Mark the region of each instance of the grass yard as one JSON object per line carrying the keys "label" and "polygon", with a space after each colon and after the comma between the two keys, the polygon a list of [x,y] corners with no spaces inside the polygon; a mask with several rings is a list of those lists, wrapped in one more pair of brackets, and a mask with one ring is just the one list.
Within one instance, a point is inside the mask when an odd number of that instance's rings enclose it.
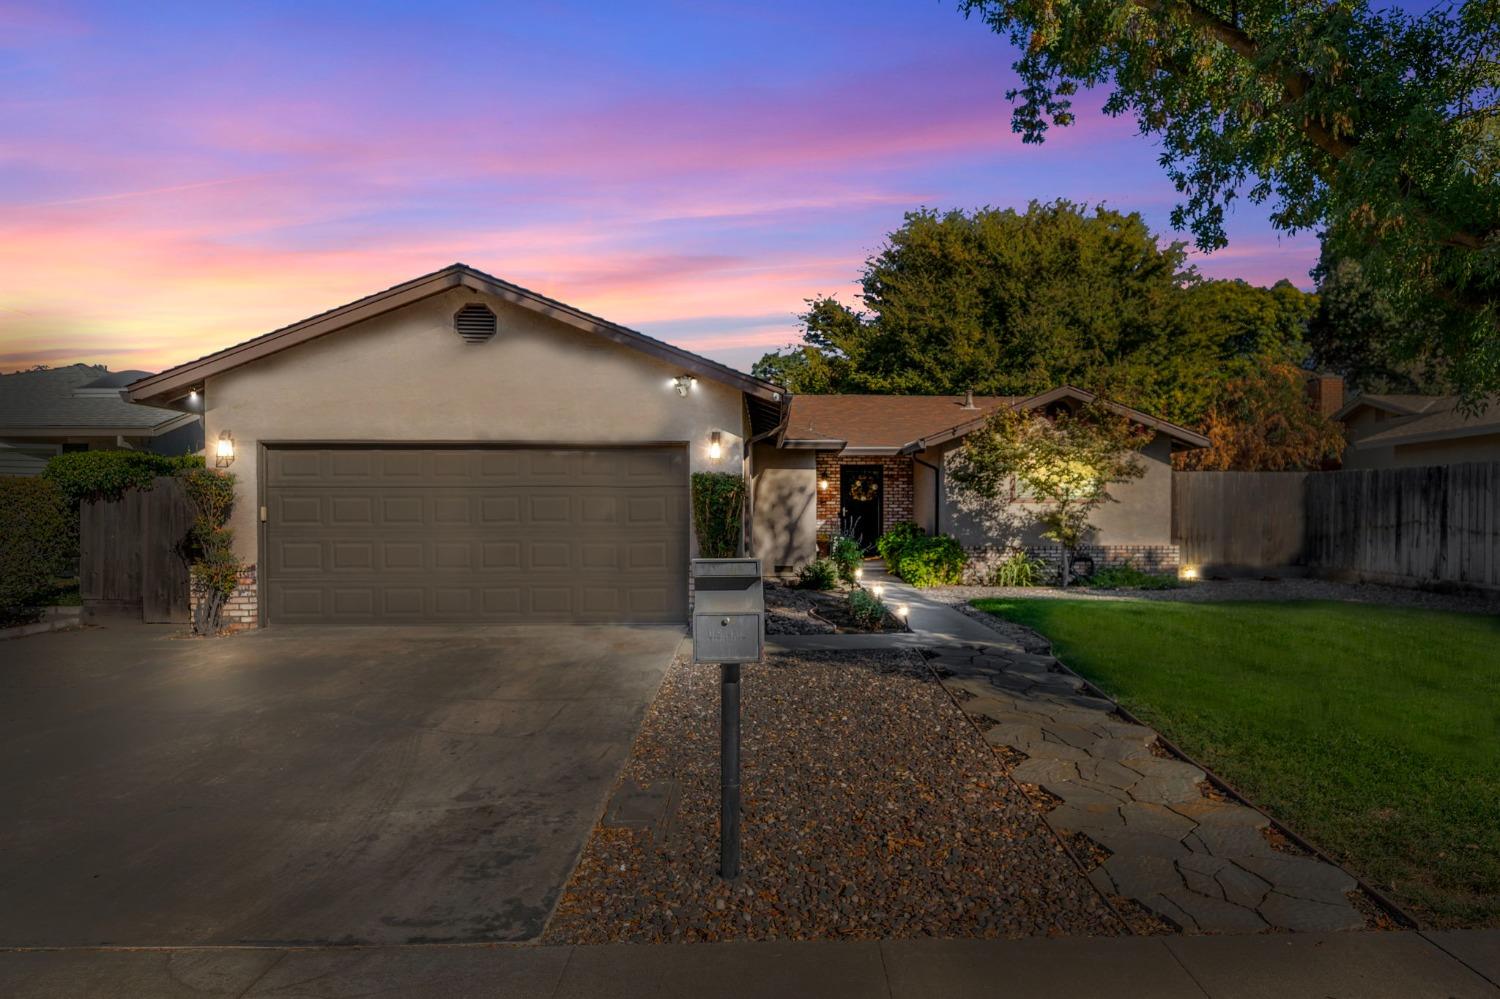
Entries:
{"label": "grass yard", "polygon": [[1500,926],[1500,618],[1339,602],[1223,603],[985,599],[974,606],[1037,630],[1053,641],[1057,655],[1249,796],[1422,918],[1438,926]]}

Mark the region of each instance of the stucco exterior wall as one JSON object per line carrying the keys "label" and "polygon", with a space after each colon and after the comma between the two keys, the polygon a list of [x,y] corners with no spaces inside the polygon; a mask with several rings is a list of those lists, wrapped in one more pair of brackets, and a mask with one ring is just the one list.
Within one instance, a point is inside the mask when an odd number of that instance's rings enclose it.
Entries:
{"label": "stucco exterior wall", "polygon": [[[1109,489],[1116,502],[1106,503],[1095,511],[1090,521],[1099,528],[1088,537],[1089,544],[1108,546],[1154,546],[1171,544],[1171,439],[1159,434],[1140,452],[1147,472],[1139,479]],[[1035,505],[1020,500],[1005,509],[1000,524],[974,510],[965,510],[947,489],[946,475],[936,524],[922,526],[956,536],[965,547],[975,548],[1046,544],[1034,520]],[[934,465],[962,444],[955,441],[940,450],[934,448],[918,456]]]}
{"label": "stucco exterior wall", "polygon": [[1343,467],[1349,470],[1415,467],[1472,462],[1500,462],[1500,433],[1496,433],[1377,448],[1365,448],[1347,447],[1344,452]]}
{"label": "stucco exterior wall", "polygon": [[[739,471],[743,467],[746,415],[740,390],[701,378],[685,399],[668,385],[681,371],[665,362],[531,311],[467,289],[455,289],[208,379],[205,392],[205,431],[212,442],[227,428],[235,440],[238,498],[230,522],[239,556],[252,565],[258,561],[260,495],[256,463],[262,441],[601,443],[687,443],[691,470]],[[497,314],[499,333],[485,344],[469,345],[453,330],[452,317],[459,307],[481,300]],[[709,459],[709,434],[720,430],[723,454],[717,463]]]}
{"label": "stucco exterior wall", "polygon": [[816,558],[817,500],[815,453],[811,451],[783,450],[767,444],[757,444],[753,449],[752,497],[753,501],[752,542],[754,554],[762,560],[763,571],[768,574],[792,571]]}

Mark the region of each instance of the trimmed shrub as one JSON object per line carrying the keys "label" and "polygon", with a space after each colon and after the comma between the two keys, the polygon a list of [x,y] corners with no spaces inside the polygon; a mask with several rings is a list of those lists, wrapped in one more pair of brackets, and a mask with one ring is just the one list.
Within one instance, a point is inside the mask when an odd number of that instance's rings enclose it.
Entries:
{"label": "trimmed shrub", "polygon": [[157,476],[176,475],[179,471],[205,467],[202,455],[167,456],[148,452],[125,450],[94,450],[62,453],[50,459],[42,476],[53,482],[73,505],[86,500],[114,500],[130,489],[147,489]]}
{"label": "trimmed shrub", "polygon": [[855,579],[855,571],[863,564],[864,554],[862,546],[853,538],[842,535],[833,540],[830,547],[830,558],[837,568],[839,578],[848,583],[853,583]]}
{"label": "trimmed shrub", "polygon": [[913,522],[902,522],[894,525],[877,539],[876,548],[881,557],[890,566],[894,566],[904,549],[916,540],[925,536],[925,531]]}
{"label": "trimmed shrub", "polygon": [[1030,587],[1039,586],[1046,573],[1045,563],[1031,556],[1026,551],[1016,550],[995,566],[988,581],[988,585],[1007,587]]}
{"label": "trimmed shrub", "polygon": [[53,592],[55,577],[69,572],[68,555],[73,548],[72,518],[65,497],[52,481],[38,477],[0,477],[0,627],[36,620],[38,606],[46,601]]}
{"label": "trimmed shrub", "polygon": [[730,558],[739,554],[742,531],[745,494],[745,484],[742,476],[725,472],[697,472],[692,474],[691,484],[694,524],[701,558]]}
{"label": "trimmed shrub", "polygon": [[947,535],[940,534],[932,536],[917,536],[901,548],[892,569],[905,582],[920,588],[942,585],[955,585],[961,582],[968,555],[956,539]]}
{"label": "trimmed shrub", "polygon": [[799,573],[798,586],[805,589],[822,590],[834,589],[838,581],[838,569],[831,559],[824,558],[815,560],[802,567]]}
{"label": "trimmed shrub", "polygon": [[854,588],[848,595],[849,612],[861,626],[873,629],[881,625],[886,615],[886,609],[883,603],[868,591],[862,588]]}
{"label": "trimmed shrub", "polygon": [[180,477],[197,514],[188,539],[191,581],[199,596],[194,612],[193,627],[195,634],[218,634],[222,629],[222,608],[237,587],[242,565],[233,551],[233,532],[223,526],[227,521],[233,506],[235,478],[232,474],[209,469],[201,466],[181,471]]}
{"label": "trimmed shrub", "polygon": [[1110,566],[1098,570],[1090,576],[1083,579],[1084,585],[1090,588],[1111,590],[1118,589],[1162,590],[1176,588],[1180,585],[1175,576],[1147,573],[1137,568],[1134,564],[1127,564]]}

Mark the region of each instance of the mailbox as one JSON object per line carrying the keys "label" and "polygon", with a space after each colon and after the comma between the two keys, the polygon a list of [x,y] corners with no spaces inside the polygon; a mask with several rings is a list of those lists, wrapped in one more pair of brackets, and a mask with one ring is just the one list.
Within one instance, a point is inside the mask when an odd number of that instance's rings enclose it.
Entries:
{"label": "mailbox", "polygon": [[750,663],[762,660],[764,644],[764,596],[760,560],[751,558],[697,559],[692,561],[695,589],[693,625],[694,661],[698,663]]}

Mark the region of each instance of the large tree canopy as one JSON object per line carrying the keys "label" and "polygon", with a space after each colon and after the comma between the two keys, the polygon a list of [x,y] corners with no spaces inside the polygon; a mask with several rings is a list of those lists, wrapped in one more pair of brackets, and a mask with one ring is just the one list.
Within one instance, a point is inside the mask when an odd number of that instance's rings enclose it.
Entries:
{"label": "large tree canopy", "polygon": [[882,250],[865,263],[860,308],[853,309],[831,298],[813,299],[803,317],[804,343],[787,352],[767,354],[754,372],[800,393],[865,392],[1027,395],[1070,383],[1137,405],[1176,421],[1195,423],[1205,414],[1226,380],[1264,364],[1302,360],[1302,337],[1316,299],[1284,282],[1269,290],[1234,281],[1203,281],[1187,266],[1183,244],[1159,241],[1137,215],[1058,202],[1026,209],[910,213]]}
{"label": "large tree canopy", "polygon": [[1161,137],[1163,165],[1184,199],[1174,212],[1174,226],[1191,229],[1201,249],[1223,247],[1225,208],[1240,193],[1272,205],[1272,223],[1284,230],[1319,229],[1331,259],[1356,261],[1399,321],[1390,350],[1471,399],[1500,388],[1500,176],[1500,21],[1498,0],[1439,3],[1419,16],[1354,0],[960,0],[965,13],[978,16],[1021,49],[1012,126],[1029,142],[1041,142],[1048,128],[1073,122],[1071,99],[1080,87],[1110,86],[1105,111],[1135,116],[1143,132]]}

